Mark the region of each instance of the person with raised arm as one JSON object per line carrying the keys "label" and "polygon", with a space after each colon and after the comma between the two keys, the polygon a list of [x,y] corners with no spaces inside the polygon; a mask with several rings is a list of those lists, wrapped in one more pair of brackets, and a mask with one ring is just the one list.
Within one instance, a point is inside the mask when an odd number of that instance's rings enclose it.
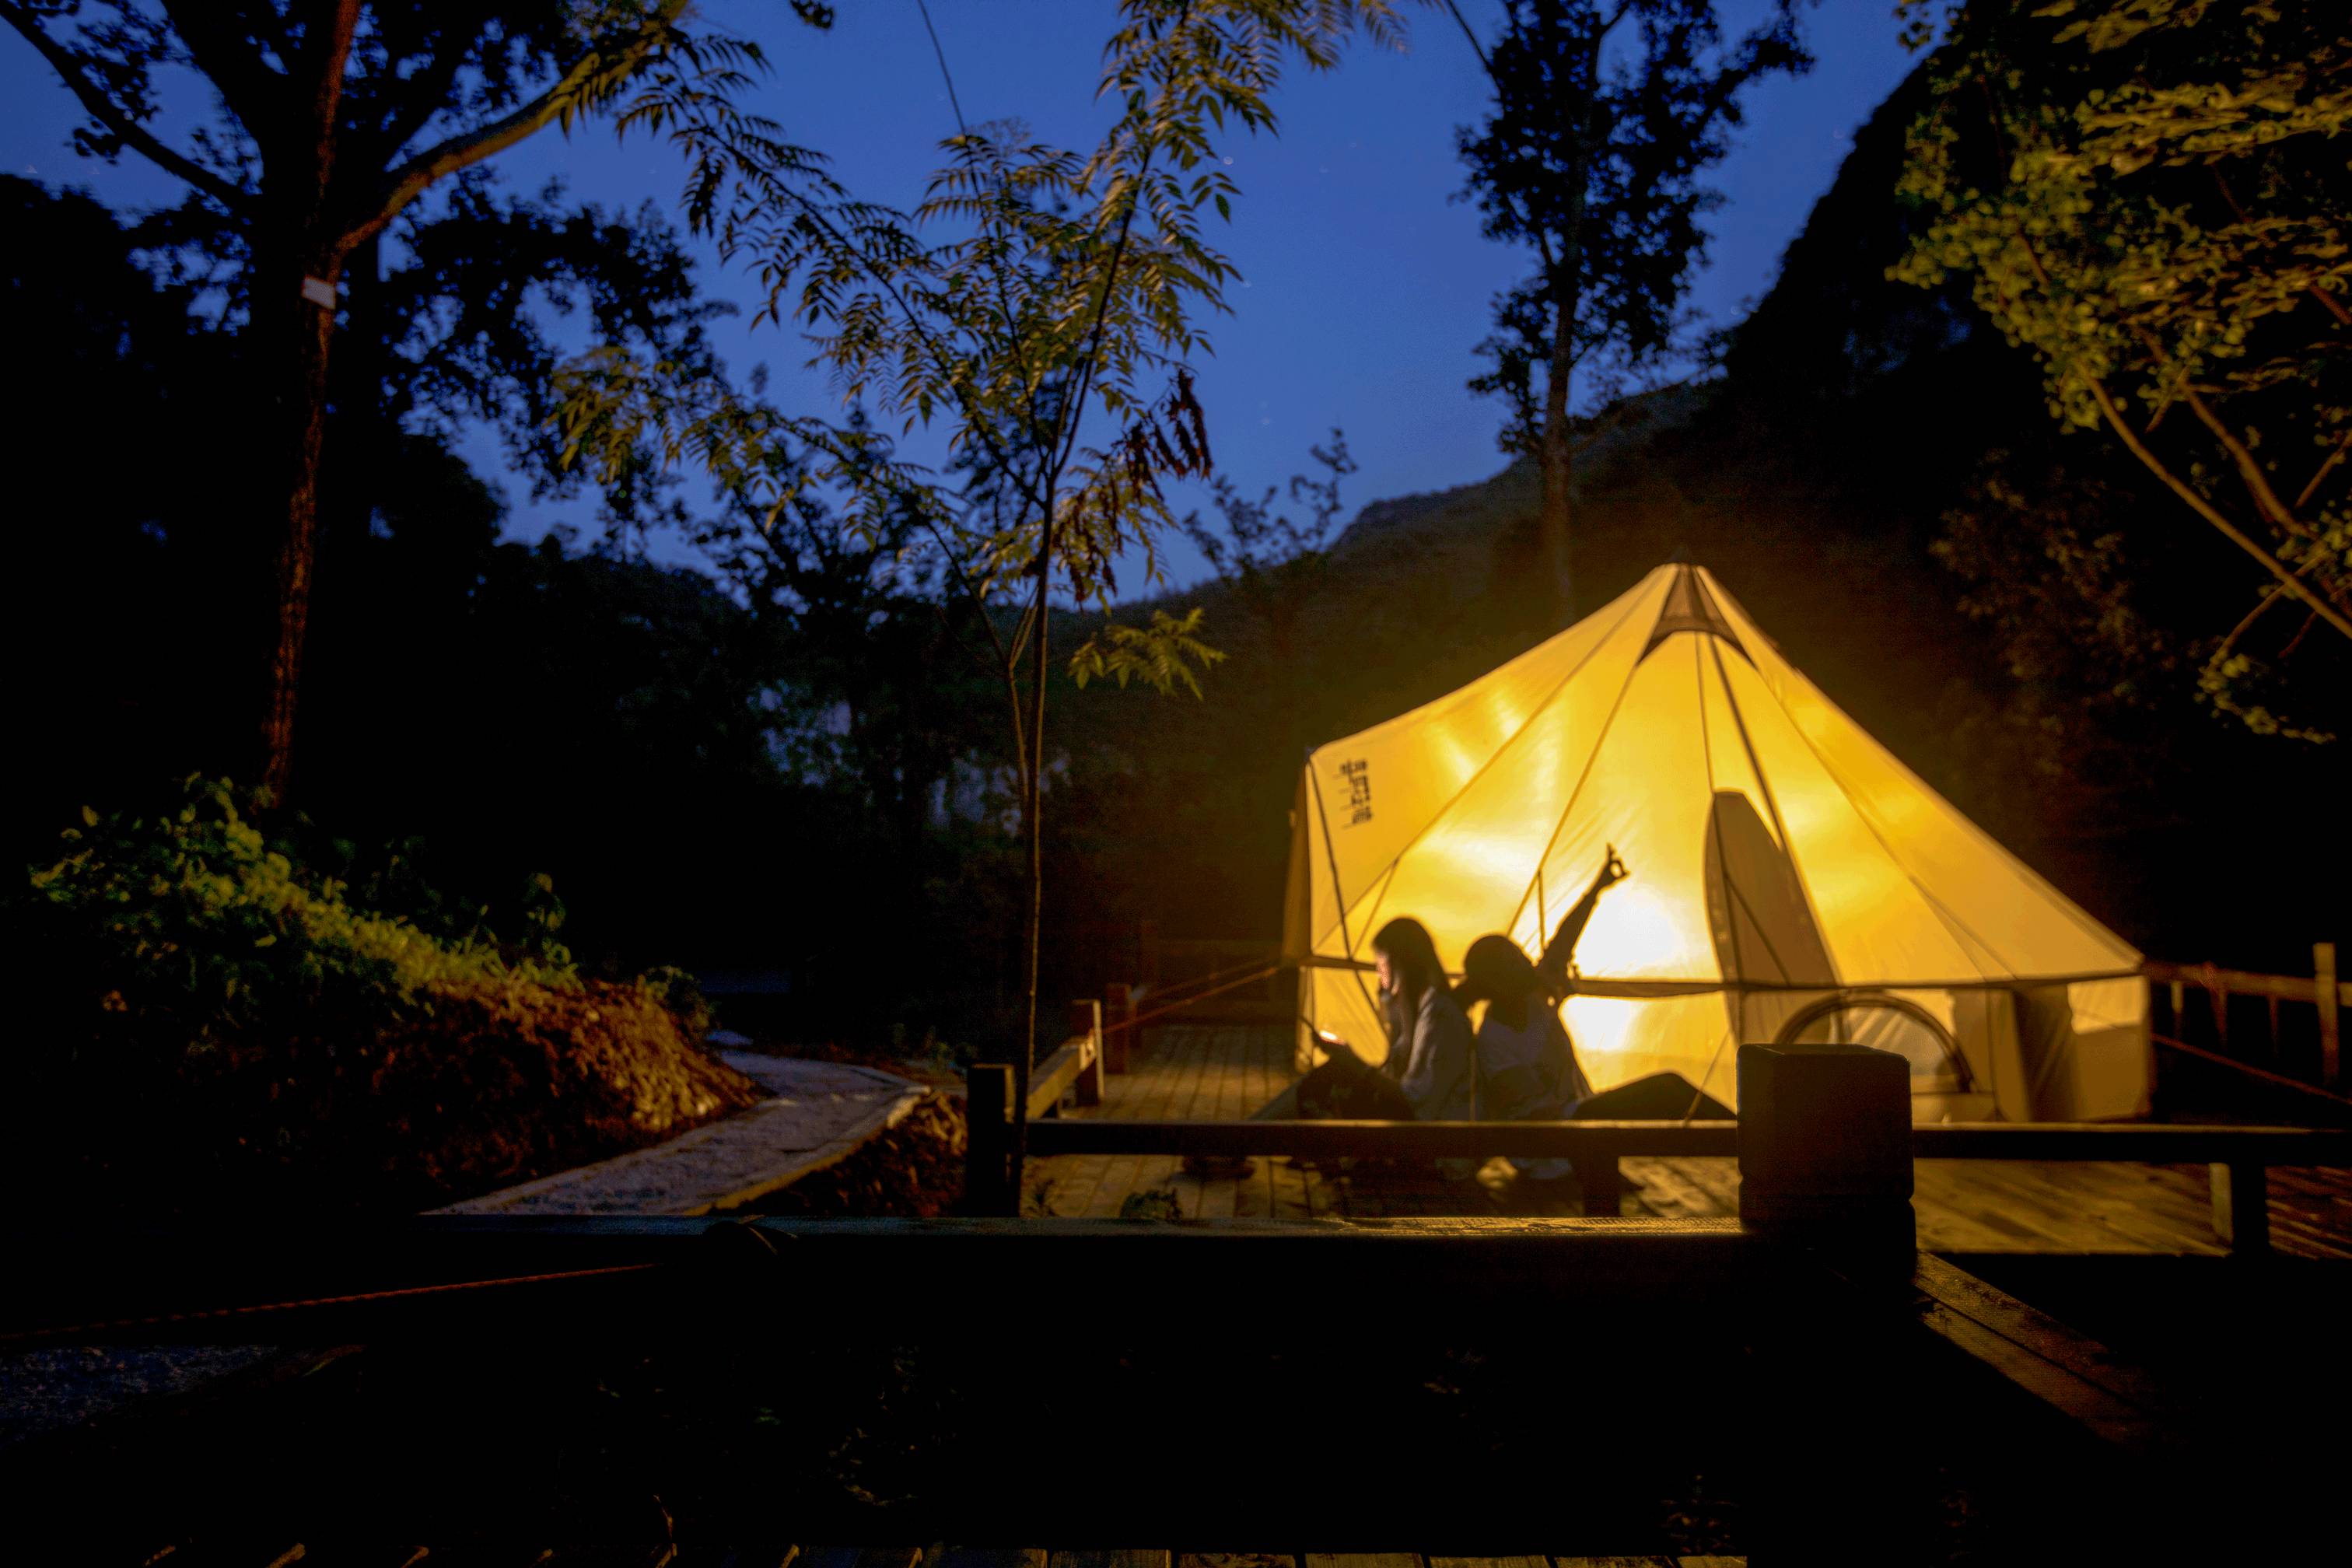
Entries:
{"label": "person with raised arm", "polygon": [[[1479,1115],[1484,1120],[1647,1120],[1730,1119],[1734,1113],[1676,1073],[1652,1074],[1596,1094],[1561,1018],[1561,1004],[1577,990],[1572,955],[1605,890],[1626,878],[1628,870],[1612,845],[1591,883],[1555,930],[1539,958],[1531,963],[1518,946],[1502,934],[1483,935],[1469,947],[1455,999],[1465,1011],[1483,1001],[1486,1008],[1475,1037]],[[1552,1182],[1571,1173],[1567,1159],[1519,1159],[1510,1162],[1522,1178],[1538,1183]]]}
{"label": "person with raised arm", "polygon": [[[1558,1120],[1593,1092],[1559,1015],[1560,1004],[1573,989],[1573,952],[1605,891],[1628,875],[1623,862],[1611,845],[1591,885],[1564,916],[1535,963],[1505,935],[1488,934],[1475,941],[1465,956],[1465,976],[1455,998],[1465,1008],[1483,1001],[1486,1007],[1475,1038],[1481,1120]],[[1514,1160],[1522,1176],[1550,1181],[1570,1173],[1568,1162],[1558,1160]]]}

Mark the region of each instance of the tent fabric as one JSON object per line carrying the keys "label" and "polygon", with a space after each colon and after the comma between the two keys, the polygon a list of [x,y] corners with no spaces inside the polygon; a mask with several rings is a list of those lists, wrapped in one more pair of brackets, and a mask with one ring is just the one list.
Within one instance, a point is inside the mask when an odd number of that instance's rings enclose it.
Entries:
{"label": "tent fabric", "polygon": [[1631,873],[1602,899],[1576,953],[1579,984],[1563,1014],[1596,1088],[1672,1070],[1732,1103],[1736,1045],[1779,1036],[1874,1043],[1911,1058],[1917,1115],[2022,1120],[2130,1115],[2144,1111],[2151,1072],[2141,957],[1939,797],[1811,684],[1703,567],[1664,565],[1612,604],[1463,689],[1310,753],[1296,796],[1286,952],[1300,967],[1302,1056],[1319,1027],[1377,1062],[1387,1049],[1370,972],[1371,933],[1401,914],[1423,921],[1450,969],[1479,934],[1502,931],[1532,956],[1614,847]]}

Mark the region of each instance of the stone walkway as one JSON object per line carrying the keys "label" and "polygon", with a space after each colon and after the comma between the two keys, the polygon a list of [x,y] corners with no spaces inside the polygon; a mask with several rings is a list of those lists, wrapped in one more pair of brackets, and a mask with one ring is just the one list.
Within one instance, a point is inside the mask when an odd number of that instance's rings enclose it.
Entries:
{"label": "stone walkway", "polygon": [[742,1111],[660,1144],[434,1210],[441,1214],[694,1215],[727,1211],[761,1197],[836,1162],[905,1119],[930,1090],[909,1079],[860,1066],[729,1051],[722,1059],[761,1084],[771,1097]]}

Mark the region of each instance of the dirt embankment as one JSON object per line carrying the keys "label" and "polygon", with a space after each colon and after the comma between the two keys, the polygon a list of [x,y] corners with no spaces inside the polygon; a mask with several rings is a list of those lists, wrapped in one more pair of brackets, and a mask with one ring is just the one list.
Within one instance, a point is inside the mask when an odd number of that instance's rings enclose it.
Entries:
{"label": "dirt embankment", "polygon": [[761,1089],[688,1037],[678,1016],[638,987],[588,981],[572,989],[524,984],[442,995],[405,1016],[262,1047],[229,1047],[168,1075],[110,1071],[89,1060],[64,1067],[43,1097],[57,1110],[4,1157],[18,1187],[54,1211],[177,1214],[413,1213],[661,1142],[757,1102]]}
{"label": "dirt embankment", "polygon": [[932,1216],[953,1212],[962,1194],[967,1124],[961,1101],[937,1090],[927,1095],[898,1125],[883,1132],[838,1163],[803,1178],[750,1205],[751,1212],[809,1217]]}

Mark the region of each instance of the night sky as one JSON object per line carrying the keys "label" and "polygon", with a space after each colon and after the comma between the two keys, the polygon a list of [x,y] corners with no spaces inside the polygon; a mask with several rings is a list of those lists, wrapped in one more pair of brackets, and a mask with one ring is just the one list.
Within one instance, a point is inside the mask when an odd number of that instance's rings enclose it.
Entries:
{"label": "night sky", "polygon": [[[1484,113],[1487,86],[1475,58],[1444,11],[1412,7],[1406,54],[1356,46],[1335,73],[1291,72],[1276,98],[1280,135],[1229,142],[1241,196],[1222,243],[1240,267],[1201,387],[1220,465],[1247,489],[1276,482],[1305,465],[1307,447],[1341,425],[1361,468],[1346,492],[1348,514],[1367,501],[1476,481],[1498,468],[1499,405],[1466,393],[1493,294],[1524,275],[1523,256],[1479,237],[1475,209],[1449,200],[1462,186],[1454,132]],[[1825,0],[1810,18],[1818,67],[1805,79],[1772,81],[1750,95],[1748,123],[1717,180],[1727,201],[1713,216],[1714,250],[1693,300],[1713,323],[1732,321],[1770,285],[1781,253],[1834,174],[1853,132],[1914,63],[1897,43],[1890,0]],[[827,152],[853,190],[895,205],[912,206],[954,121],[914,0],[848,0],[829,35],[799,28],[782,6],[755,0],[705,0],[707,22],[759,37],[775,65],[759,102],[795,140]],[[1040,136],[1090,147],[1106,117],[1092,90],[1111,7],[1081,0],[932,0],[932,15],[969,122],[1019,116]],[[177,198],[179,185],[130,153],[114,168],[75,156],[66,142],[79,110],[26,44],[0,33],[0,167],[53,184],[80,185],[125,210]],[[617,145],[608,130],[590,125],[567,139],[547,132],[497,162],[505,178],[531,188],[561,176],[577,195],[613,205],[674,205],[678,161],[656,142]],[[804,409],[835,402],[799,342],[772,328],[749,331],[750,310],[718,329],[730,364],[771,366],[771,395]],[[533,505],[525,482],[507,481],[515,534],[534,538],[557,520],[593,526],[591,505]],[[182,79],[161,126],[181,146],[203,107],[194,82]],[[749,304],[751,289],[709,259],[704,281],[713,294]],[[504,475],[497,442],[483,437],[467,448],[479,470]],[[1201,575],[1202,563],[1181,541],[1169,563],[1178,583]],[[1760,0],[1726,0],[1727,31],[1761,14]],[[1490,34],[1500,7],[1468,0],[1465,14]]]}

